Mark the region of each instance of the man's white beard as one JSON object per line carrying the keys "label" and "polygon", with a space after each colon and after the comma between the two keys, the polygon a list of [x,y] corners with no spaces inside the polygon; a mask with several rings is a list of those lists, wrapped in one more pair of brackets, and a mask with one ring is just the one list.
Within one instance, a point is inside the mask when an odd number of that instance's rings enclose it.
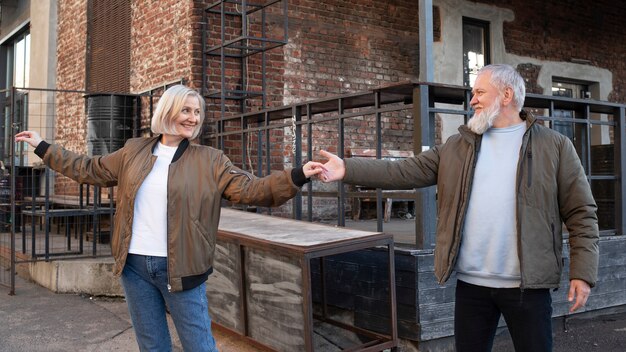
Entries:
{"label": "man's white beard", "polygon": [[493,126],[494,121],[500,113],[500,98],[497,98],[489,108],[485,109],[479,113],[475,113],[470,119],[467,124],[468,128],[475,133],[481,135],[488,129]]}

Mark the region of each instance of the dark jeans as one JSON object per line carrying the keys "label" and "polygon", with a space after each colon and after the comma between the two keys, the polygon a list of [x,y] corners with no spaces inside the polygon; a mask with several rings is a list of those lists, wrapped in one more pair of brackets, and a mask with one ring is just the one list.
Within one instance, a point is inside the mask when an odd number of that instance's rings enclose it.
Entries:
{"label": "dark jeans", "polygon": [[471,284],[458,280],[456,290],[455,317],[455,343],[457,352],[486,352],[491,351],[500,315],[503,315],[517,352],[533,352],[552,351],[552,326],[551,322],[552,306],[552,301],[549,289],[490,288]]}

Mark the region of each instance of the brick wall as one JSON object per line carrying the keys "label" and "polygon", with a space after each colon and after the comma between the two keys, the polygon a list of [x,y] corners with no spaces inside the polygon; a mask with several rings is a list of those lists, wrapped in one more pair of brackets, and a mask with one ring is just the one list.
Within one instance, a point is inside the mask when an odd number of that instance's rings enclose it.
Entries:
{"label": "brick wall", "polygon": [[[271,96],[272,100],[286,104],[366,90],[407,80],[418,76],[419,36],[417,21],[419,15],[416,1],[320,1],[290,0],[289,43],[283,50],[285,55],[284,88],[280,95]],[[383,117],[383,142],[396,149],[412,141],[412,122],[404,118],[407,116],[387,115]],[[353,132],[346,147],[373,146],[374,141],[372,127],[365,122],[353,119],[346,121],[346,131]],[[336,133],[326,131],[323,138],[317,138],[325,148],[334,149],[337,145]]]}
{"label": "brick wall", "polygon": [[183,78],[190,87],[199,88],[201,80],[201,34],[202,4],[195,1],[166,0],[160,1],[152,0],[148,1],[132,1],[131,12],[131,92],[139,92]]}
{"label": "brick wall", "polygon": [[[86,74],[87,6],[87,1],[65,0],[59,0],[58,5],[57,74],[57,88],[64,90],[85,90]],[[87,153],[86,132],[86,119],[84,99],[80,93],[57,93],[55,99],[56,107],[56,117],[54,127],[54,140],[71,150],[80,153]],[[76,183],[65,177],[58,176],[55,182],[55,192],[72,194],[77,192]],[[52,139],[52,135],[46,138]]]}
{"label": "brick wall", "polygon": [[622,103],[626,102],[626,44],[626,26],[624,26],[624,14],[626,14],[626,2],[617,2],[609,0],[587,1],[549,1],[535,0],[520,2],[509,2],[505,4],[496,0],[480,0],[476,2],[491,4],[513,10],[516,18],[511,22],[504,22],[504,42],[508,53],[536,58],[541,60],[570,62],[572,58],[589,60],[591,65],[607,69],[613,73],[613,91],[609,96],[609,101]]}

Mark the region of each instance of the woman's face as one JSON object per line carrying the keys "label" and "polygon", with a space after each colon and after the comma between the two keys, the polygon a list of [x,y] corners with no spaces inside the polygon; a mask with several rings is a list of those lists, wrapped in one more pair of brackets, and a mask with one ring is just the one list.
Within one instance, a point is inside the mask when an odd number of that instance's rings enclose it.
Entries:
{"label": "woman's face", "polygon": [[173,120],[173,126],[179,137],[190,139],[192,137],[200,119],[200,104],[196,96],[187,96],[181,111],[177,114]]}

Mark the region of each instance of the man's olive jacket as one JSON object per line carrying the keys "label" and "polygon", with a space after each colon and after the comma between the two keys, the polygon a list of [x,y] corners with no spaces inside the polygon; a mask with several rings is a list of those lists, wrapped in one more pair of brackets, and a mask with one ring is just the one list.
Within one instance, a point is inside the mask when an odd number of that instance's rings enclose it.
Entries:
{"label": "man's olive jacket", "polygon": [[[220,151],[210,147],[193,144],[184,139],[180,144],[169,167],[167,190],[167,222],[168,288],[172,291],[179,291],[195,287],[206,280],[212,269],[222,198],[238,203],[266,206],[277,206],[292,198],[299,190],[294,181],[302,185],[306,180],[300,168],[273,173],[265,178],[258,178],[238,168]],[[157,158],[152,153],[159,137],[130,139],[121,149],[105,156],[89,157],[71,152],[59,146],[42,142],[35,151],[49,167],[81,183],[88,183],[106,187],[117,186],[116,209],[111,244],[112,253],[115,260],[114,274],[120,275],[124,267],[131,239],[135,198],[142,183],[151,170]]]}
{"label": "man's olive jacket", "polygon": [[[522,112],[520,116],[526,120],[527,126],[519,156],[516,187],[517,201],[516,211],[518,247],[522,288],[555,288],[559,286],[563,263],[562,256],[563,238],[561,225],[564,221],[569,233],[570,261],[570,279],[582,279],[593,287],[597,281],[599,231],[597,221],[596,206],[587,178],[571,141],[566,137],[535,122],[534,118]],[[438,213],[434,266],[437,279],[441,285],[449,278],[455,266],[461,240],[481,137],[472,132],[465,126],[461,126],[458,134],[451,136],[445,144],[437,146],[414,157],[398,161],[364,159],[354,158],[345,160],[346,171],[343,182],[387,189],[408,189],[437,185]]]}

